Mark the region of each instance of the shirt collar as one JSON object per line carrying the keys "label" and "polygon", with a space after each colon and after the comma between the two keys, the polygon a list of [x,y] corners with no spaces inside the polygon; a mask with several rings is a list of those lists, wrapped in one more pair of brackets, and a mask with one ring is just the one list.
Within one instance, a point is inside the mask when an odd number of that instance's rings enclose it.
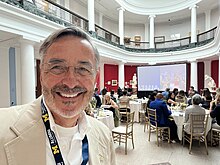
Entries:
{"label": "shirt collar", "polygon": [[[77,122],[78,132],[74,138],[80,139],[82,140],[87,132],[91,129],[91,124],[88,119],[88,117],[84,111],[83,110],[79,117]],[[43,102],[47,110],[48,111],[50,124],[51,130],[53,130],[57,137],[58,138],[60,137],[58,131],[57,132],[57,127],[52,114],[51,114],[50,110],[47,106],[45,102],[44,96],[43,98]]]}

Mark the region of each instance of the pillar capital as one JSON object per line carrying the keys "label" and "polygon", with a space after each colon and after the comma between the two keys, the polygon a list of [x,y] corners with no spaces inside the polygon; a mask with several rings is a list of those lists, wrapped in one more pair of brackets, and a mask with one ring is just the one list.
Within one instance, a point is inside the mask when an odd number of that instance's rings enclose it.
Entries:
{"label": "pillar capital", "polygon": [[150,14],[148,18],[150,18],[148,19],[154,18],[157,16],[154,14],[151,15]]}
{"label": "pillar capital", "polygon": [[124,13],[125,9],[122,7],[117,8],[118,11],[123,11]]}
{"label": "pillar capital", "polygon": [[191,6],[190,5],[189,10],[197,8],[199,8],[199,6],[195,4]]}
{"label": "pillar capital", "polygon": [[190,63],[195,63],[199,62],[195,59],[191,59],[187,61]]}

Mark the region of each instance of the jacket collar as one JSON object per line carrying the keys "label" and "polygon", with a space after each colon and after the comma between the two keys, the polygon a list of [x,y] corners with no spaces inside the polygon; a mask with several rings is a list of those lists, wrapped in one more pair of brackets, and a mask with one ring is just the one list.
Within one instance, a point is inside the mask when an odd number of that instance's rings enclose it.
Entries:
{"label": "jacket collar", "polygon": [[15,133],[16,137],[10,141],[6,144],[5,145],[6,154],[8,159],[8,164],[10,165],[14,165],[14,164],[18,165],[27,164],[37,165],[42,164],[42,165],[46,164],[46,150],[45,146],[46,144],[45,135],[45,131],[43,123],[41,117],[41,106],[40,102],[42,98],[41,96],[40,98],[29,104],[23,105],[21,106],[18,118],[16,122],[9,128]]}

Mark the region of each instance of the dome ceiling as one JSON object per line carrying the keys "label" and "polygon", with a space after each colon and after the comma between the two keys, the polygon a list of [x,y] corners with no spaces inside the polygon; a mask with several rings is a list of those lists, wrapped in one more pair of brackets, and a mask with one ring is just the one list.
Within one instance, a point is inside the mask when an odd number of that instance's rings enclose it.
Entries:
{"label": "dome ceiling", "polygon": [[129,11],[133,13],[144,15],[148,15],[155,14],[157,15],[170,13],[178,11],[184,9],[188,8],[200,2],[202,0],[114,0],[117,2],[124,8]]}

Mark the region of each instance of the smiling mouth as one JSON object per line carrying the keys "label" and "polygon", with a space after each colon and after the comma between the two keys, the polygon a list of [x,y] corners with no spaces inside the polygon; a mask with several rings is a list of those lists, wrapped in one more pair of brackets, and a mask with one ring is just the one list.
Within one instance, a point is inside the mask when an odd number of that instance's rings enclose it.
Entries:
{"label": "smiling mouth", "polygon": [[66,93],[56,92],[58,95],[64,98],[74,98],[82,94],[84,92],[80,92],[69,94],[71,93]]}

